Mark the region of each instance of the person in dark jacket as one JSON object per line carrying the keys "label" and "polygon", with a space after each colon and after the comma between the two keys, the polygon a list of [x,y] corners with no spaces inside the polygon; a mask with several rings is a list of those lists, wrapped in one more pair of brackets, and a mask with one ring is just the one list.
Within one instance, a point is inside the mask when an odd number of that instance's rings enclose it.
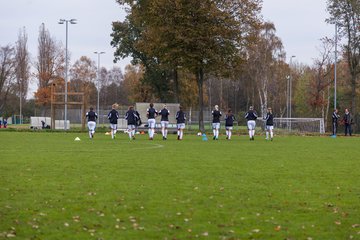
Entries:
{"label": "person in dark jacket", "polygon": [[108,118],[110,122],[111,136],[113,140],[116,136],[117,130],[117,122],[119,118],[119,114],[117,110],[116,111],[117,105],[118,104],[114,104],[112,105],[112,109],[108,114]]}
{"label": "person in dark jacket", "polygon": [[251,106],[250,105],[249,110],[245,115],[246,120],[247,118],[247,126],[249,133],[250,140],[254,140],[255,131],[256,123],[255,119],[256,120],[258,116],[256,112],[253,108],[253,106]]}
{"label": "person in dark jacket", "polygon": [[274,126],[273,120],[273,116],[272,109],[270,108],[267,109],[267,114],[265,118],[264,119],[266,122],[266,140],[269,140],[269,134],[270,136],[270,140],[273,141],[273,124]]}
{"label": "person in dark jacket", "polygon": [[346,107],[345,112],[345,113],[343,117],[343,120],[345,128],[345,135],[346,137],[349,133],[349,136],[352,136],[352,131],[351,127],[352,121],[351,115],[348,109]]}
{"label": "person in dark jacket", "polygon": [[137,119],[138,117],[135,111],[133,106],[129,106],[129,108],[125,115],[125,119],[127,120],[128,130],[128,132],[130,140],[135,140],[135,132],[136,124],[138,119]]}
{"label": "person in dark jacket", "polygon": [[97,113],[93,111],[93,109],[94,108],[90,107],[90,111],[86,113],[86,117],[88,120],[89,137],[92,139],[94,137],[96,125],[96,121],[98,117]]}
{"label": "person in dark jacket", "polygon": [[226,135],[226,139],[229,140],[231,139],[233,126],[234,121],[236,120],[233,114],[231,109],[228,109],[228,111],[226,115],[225,116],[225,123]]}
{"label": "person in dark jacket", "polygon": [[179,106],[179,110],[176,114],[177,126],[177,133],[178,137],[177,138],[178,140],[182,140],[183,136],[183,129],[185,129],[186,114],[183,111],[183,110],[182,106]]}
{"label": "person in dark jacket", "polygon": [[340,119],[340,115],[338,113],[338,109],[334,109],[334,111],[332,115],[332,132],[333,134],[331,135],[335,137],[337,135],[338,121],[339,117]]}

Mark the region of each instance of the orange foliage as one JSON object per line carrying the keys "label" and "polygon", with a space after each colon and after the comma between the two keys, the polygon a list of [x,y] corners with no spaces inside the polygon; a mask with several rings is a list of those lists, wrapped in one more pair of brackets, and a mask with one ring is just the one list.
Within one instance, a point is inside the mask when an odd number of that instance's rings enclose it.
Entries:
{"label": "orange foliage", "polygon": [[40,88],[36,91],[34,95],[35,95],[36,103],[37,105],[41,105],[44,106],[50,103],[51,101],[51,91],[50,87],[43,87],[45,88]]}

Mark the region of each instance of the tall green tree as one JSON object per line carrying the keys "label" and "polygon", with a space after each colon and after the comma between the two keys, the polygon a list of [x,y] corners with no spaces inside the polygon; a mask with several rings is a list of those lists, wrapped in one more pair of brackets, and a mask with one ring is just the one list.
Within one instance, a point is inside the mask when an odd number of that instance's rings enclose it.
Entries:
{"label": "tall green tree", "polygon": [[356,114],[356,90],[358,82],[358,78],[360,73],[360,4],[359,0],[327,0],[327,9],[330,14],[330,18],[327,19],[327,22],[337,24],[339,31],[340,37],[346,38],[346,42],[344,46],[344,50],[346,54],[346,58],[349,70],[351,77],[350,81],[351,87],[351,109],[354,117]]}
{"label": "tall green tree", "polygon": [[[228,1],[224,0],[200,0],[196,1],[186,0],[131,1],[127,0],[119,1],[122,4],[127,3],[131,9],[128,20],[138,24],[140,33],[134,44],[130,45],[135,53],[140,52],[150,58],[155,59],[168,68],[173,68],[176,72],[179,67],[194,74],[198,86],[199,120],[199,129],[204,132],[203,113],[204,98],[203,87],[205,79],[205,74],[228,74],[228,70],[239,63],[245,54],[246,47],[252,39],[254,30],[259,26],[258,14],[261,8],[261,0]],[[118,39],[117,29],[114,28],[114,46],[119,46],[115,55],[125,56],[121,49],[130,50],[126,47],[128,42],[126,38]]]}

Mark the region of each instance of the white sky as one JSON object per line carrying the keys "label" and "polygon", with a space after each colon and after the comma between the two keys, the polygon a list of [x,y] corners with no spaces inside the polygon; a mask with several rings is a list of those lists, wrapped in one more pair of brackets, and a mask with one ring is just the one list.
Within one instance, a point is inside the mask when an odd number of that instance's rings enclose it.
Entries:
{"label": "white sky", "polygon": [[[101,65],[109,69],[116,65],[123,69],[130,62],[129,58],[116,64],[113,63],[113,50],[110,46],[111,22],[124,19],[125,13],[121,6],[113,0],[63,0],[59,1],[45,0],[0,0],[0,47],[9,44],[14,45],[17,40],[19,31],[24,26],[28,35],[28,48],[34,61],[36,60],[37,50],[37,41],[40,25],[44,22],[51,35],[65,46],[65,25],[58,25],[59,18],[69,19],[74,18],[78,20],[78,25],[69,25],[68,44],[68,49],[71,55],[70,64],[84,55],[90,57],[97,63],[97,56],[93,51],[105,51],[100,60]],[[328,15],[325,10],[326,6],[326,0],[263,0],[263,13],[264,19],[273,22],[277,30],[277,35],[281,38],[288,57],[295,55],[295,61],[307,64],[312,64],[314,58],[319,57],[316,49],[320,44],[319,39],[325,36],[332,37],[334,33],[334,26],[329,25],[324,22]]]}
{"label": "white sky", "polygon": [[321,44],[320,39],[324,37],[333,38],[335,33],[335,26],[325,23],[325,19],[329,16],[326,10],[326,0],[263,0],[263,11],[264,20],[273,22],[275,25],[277,34],[282,40],[287,56],[288,61],[291,56],[296,56],[293,61],[310,65],[312,64],[314,59],[319,57],[318,49]]}

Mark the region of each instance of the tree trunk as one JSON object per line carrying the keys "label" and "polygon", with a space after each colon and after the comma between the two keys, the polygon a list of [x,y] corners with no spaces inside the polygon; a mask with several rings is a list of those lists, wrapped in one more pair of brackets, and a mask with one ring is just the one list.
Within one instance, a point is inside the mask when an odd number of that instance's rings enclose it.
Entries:
{"label": "tree trunk", "polygon": [[180,94],[179,87],[178,76],[178,72],[176,68],[174,68],[173,77],[174,77],[175,93],[175,99],[178,104],[180,101],[180,96],[179,98]]}
{"label": "tree trunk", "polygon": [[203,118],[203,87],[204,75],[202,67],[201,66],[196,74],[196,75],[198,86],[199,95],[198,93],[199,100],[198,98],[199,104],[199,128],[200,132],[205,133],[204,123]]}
{"label": "tree trunk", "polygon": [[[357,78],[356,74],[352,74],[351,79],[351,89],[352,87],[351,93],[351,97],[352,101],[351,106],[351,110],[352,116],[354,123],[357,123],[356,114],[356,76]],[[356,130],[356,125],[352,126],[352,131],[355,132]]]}

